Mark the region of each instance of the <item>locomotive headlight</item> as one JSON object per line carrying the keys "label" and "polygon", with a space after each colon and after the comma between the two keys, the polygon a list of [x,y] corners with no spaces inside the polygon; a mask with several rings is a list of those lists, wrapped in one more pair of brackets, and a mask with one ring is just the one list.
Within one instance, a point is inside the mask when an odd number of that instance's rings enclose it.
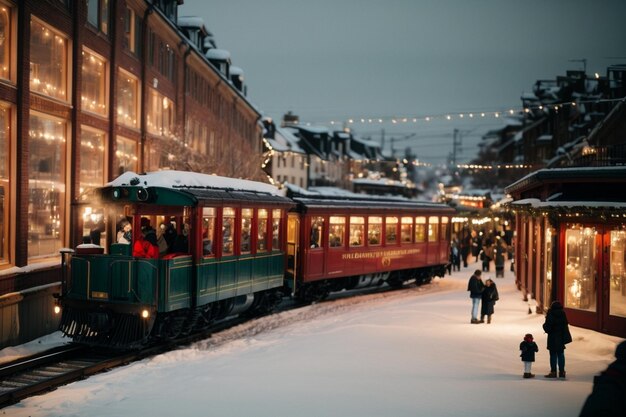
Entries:
{"label": "locomotive headlight", "polygon": [[61,307],[59,305],[55,305],[54,308],[54,312],[55,314],[59,314],[61,311]]}
{"label": "locomotive headlight", "polygon": [[145,319],[149,318],[150,314],[150,313],[147,309],[143,309],[141,313],[141,317]]}

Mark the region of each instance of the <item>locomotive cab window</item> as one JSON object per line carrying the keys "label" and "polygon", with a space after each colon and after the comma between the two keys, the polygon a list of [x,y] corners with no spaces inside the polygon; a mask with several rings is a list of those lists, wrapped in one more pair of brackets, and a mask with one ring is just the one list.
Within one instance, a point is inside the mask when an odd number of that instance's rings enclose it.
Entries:
{"label": "locomotive cab window", "polygon": [[251,252],[251,231],[252,225],[253,209],[245,208],[241,210],[242,214],[241,215],[240,250],[240,254],[247,254]]}
{"label": "locomotive cab window", "polygon": [[257,215],[257,253],[266,252],[268,248],[267,239],[268,235],[267,231],[268,227],[268,210],[264,209],[259,209]]}
{"label": "locomotive cab window", "polygon": [[382,217],[374,216],[370,216],[368,219],[368,244],[371,246],[377,246],[381,244],[382,226]]}
{"label": "locomotive cab window", "polygon": [[420,216],[415,218],[415,242],[417,243],[421,243],[426,242],[426,218],[422,216]]}
{"label": "locomotive cab window", "polygon": [[98,246],[105,246],[106,238],[106,217],[104,213],[104,209],[102,207],[88,206],[83,208],[82,217],[83,230],[81,243],[97,245]]}
{"label": "locomotive cab window", "polygon": [[349,240],[350,246],[354,247],[358,247],[363,246],[364,226],[365,220],[364,222],[364,217],[350,217],[350,236]]}
{"label": "locomotive cab window", "polygon": [[403,244],[406,243],[412,243],[413,227],[413,221],[412,217],[402,217],[401,222],[401,241]]}
{"label": "locomotive cab window", "polygon": [[337,216],[331,216],[330,219],[329,242],[329,247],[341,247],[344,245],[345,227],[345,217]]}
{"label": "locomotive cab window", "polygon": [[203,207],[203,215],[202,246],[203,256],[206,257],[214,256],[215,228],[215,208],[209,207]]}
{"label": "locomotive cab window", "polygon": [[428,241],[431,242],[435,242],[439,240],[439,218],[436,216],[431,216],[430,218],[429,216],[428,229]]}
{"label": "locomotive cab window", "polygon": [[310,248],[314,249],[322,247],[322,237],[324,233],[324,218],[319,216],[311,218],[311,227],[310,244]]}
{"label": "locomotive cab window", "polygon": [[235,209],[230,207],[223,207],[222,224],[222,256],[232,255],[234,252],[234,246],[233,242],[235,219]]}
{"label": "locomotive cab window", "polygon": [[397,243],[397,235],[398,217],[386,217],[385,236],[386,241],[386,245],[393,245]]}

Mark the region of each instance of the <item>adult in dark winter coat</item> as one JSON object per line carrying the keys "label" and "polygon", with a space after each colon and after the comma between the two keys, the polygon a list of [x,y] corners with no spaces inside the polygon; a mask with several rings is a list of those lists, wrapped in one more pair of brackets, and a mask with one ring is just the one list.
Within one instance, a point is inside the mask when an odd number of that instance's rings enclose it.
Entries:
{"label": "adult in dark winter coat", "polygon": [[546,315],[545,321],[543,325],[543,330],[548,334],[547,347],[550,353],[550,363],[551,371],[544,377],[549,378],[556,378],[557,363],[559,372],[558,376],[564,379],[566,375],[565,366],[565,357],[564,355],[565,345],[573,341],[569,330],[567,318],[562,305],[559,301],[553,301]]}
{"label": "adult in dark winter coat", "polygon": [[587,399],[581,411],[580,417],[594,417],[598,416],[611,417],[626,416],[626,340],[617,346],[615,354],[616,360],[602,373],[594,378],[594,384],[592,392]]}
{"label": "adult in dark winter coat", "polygon": [[468,289],[472,303],[471,323],[476,324],[482,322],[478,319],[478,315],[480,304],[481,298],[484,287],[481,277],[482,272],[480,270],[476,270],[470,278],[468,282]]}
{"label": "adult in dark winter coat", "polygon": [[482,302],[481,305],[481,317],[480,322],[484,322],[484,317],[487,316],[487,323],[490,324],[491,322],[491,317],[494,313],[494,306],[499,297],[496,285],[491,279],[486,279],[485,286],[481,295]]}

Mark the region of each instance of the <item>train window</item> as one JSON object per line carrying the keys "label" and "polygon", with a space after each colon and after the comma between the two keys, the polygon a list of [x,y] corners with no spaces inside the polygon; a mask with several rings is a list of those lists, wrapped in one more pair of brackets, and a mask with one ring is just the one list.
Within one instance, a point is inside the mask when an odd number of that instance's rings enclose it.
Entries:
{"label": "train window", "polygon": [[340,247],[344,245],[345,227],[345,217],[337,216],[331,216],[329,221],[330,225],[329,236],[329,247]]}
{"label": "train window", "polygon": [[242,212],[241,219],[241,226],[240,253],[251,253],[251,230],[253,213],[253,209],[244,208],[240,211]]}
{"label": "train window", "polygon": [[274,209],[272,212],[272,251],[281,251],[280,240],[280,224],[282,216],[282,211],[279,209]]}
{"label": "train window", "polygon": [[381,241],[382,227],[382,217],[374,216],[370,216],[368,219],[368,244],[371,246],[380,245]]}
{"label": "train window", "polygon": [[234,251],[233,239],[234,231],[235,213],[235,209],[230,207],[223,207],[222,226],[222,255],[232,255]]}
{"label": "train window", "polygon": [[268,210],[264,209],[258,209],[257,232],[257,252],[266,252],[268,247],[267,242],[268,213]]}
{"label": "train window", "polygon": [[205,257],[214,255],[215,227],[215,208],[205,207],[203,209],[203,218],[202,241],[203,255]]}
{"label": "train window", "polygon": [[104,209],[100,207],[87,206],[89,207],[84,207],[82,215],[83,226],[82,243],[89,243],[100,246],[105,246],[106,238],[106,218],[104,214]]}
{"label": "train window", "polygon": [[365,220],[364,222],[364,217],[350,217],[350,235],[349,242],[350,246],[363,246],[364,226]]}
{"label": "train window", "polygon": [[438,241],[439,217],[435,216],[431,216],[430,218],[429,216],[428,231],[428,241],[430,242],[434,242]]}
{"label": "train window", "polygon": [[448,226],[449,218],[447,217],[442,217],[441,220],[441,228],[440,239],[442,240],[446,240],[448,235]]}
{"label": "train window", "polygon": [[402,217],[401,222],[401,242],[404,243],[410,243],[412,242],[413,228],[413,221],[412,217]]}
{"label": "train window", "polygon": [[311,220],[310,248],[318,248],[322,246],[322,237],[324,233],[324,217],[312,217]]}
{"label": "train window", "polygon": [[415,242],[417,243],[426,242],[426,218],[421,216],[415,218]]}
{"label": "train window", "polygon": [[386,244],[388,245],[397,243],[397,233],[398,217],[386,217],[385,235],[386,239]]}

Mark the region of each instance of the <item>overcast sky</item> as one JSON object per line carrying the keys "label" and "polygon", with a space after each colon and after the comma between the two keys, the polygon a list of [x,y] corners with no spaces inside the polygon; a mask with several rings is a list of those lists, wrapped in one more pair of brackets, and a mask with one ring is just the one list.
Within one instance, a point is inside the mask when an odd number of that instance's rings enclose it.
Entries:
{"label": "overcast sky", "polygon": [[[218,47],[230,51],[233,64],[243,68],[250,101],[264,114],[278,120],[288,109],[299,115],[302,121],[320,124],[363,118],[421,117],[462,112],[499,111],[521,107],[520,94],[530,92],[536,79],[552,79],[570,69],[582,69],[582,63],[569,60],[587,59],[587,72],[605,74],[607,65],[618,63],[626,64],[626,1],[622,0],[350,0],[185,0],[179,11],[179,16],[195,15],[203,18],[208,29],[214,34]],[[426,132],[419,122],[402,126],[354,126],[355,132],[399,131],[398,135]],[[475,121],[467,126],[452,122],[440,128],[450,133],[455,126],[478,134],[484,127]],[[449,143],[437,154],[443,158],[448,154],[451,141],[449,134]]]}

